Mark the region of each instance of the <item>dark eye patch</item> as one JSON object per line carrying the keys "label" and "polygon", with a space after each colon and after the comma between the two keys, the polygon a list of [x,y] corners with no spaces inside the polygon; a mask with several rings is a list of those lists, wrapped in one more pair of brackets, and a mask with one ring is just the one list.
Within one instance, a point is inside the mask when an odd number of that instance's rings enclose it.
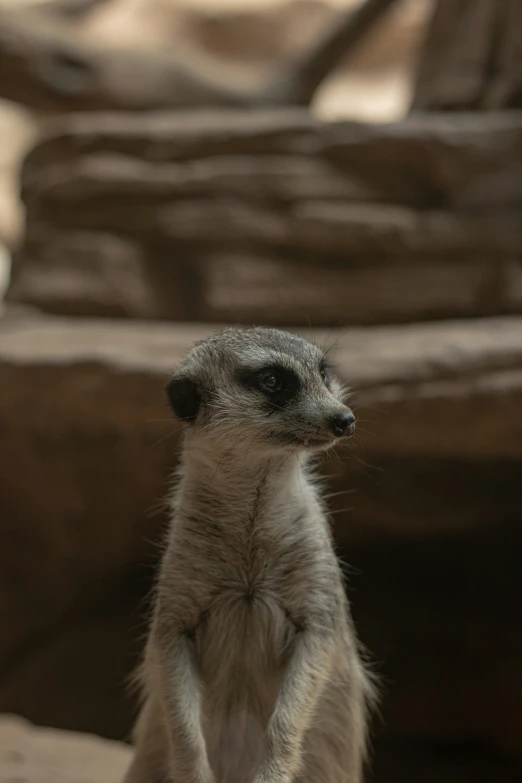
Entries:
{"label": "dark eye patch", "polygon": [[271,365],[260,368],[244,368],[239,371],[238,378],[240,383],[247,388],[262,394],[268,407],[272,410],[280,409],[291,400],[297,396],[301,386],[300,380],[295,372],[281,365]]}

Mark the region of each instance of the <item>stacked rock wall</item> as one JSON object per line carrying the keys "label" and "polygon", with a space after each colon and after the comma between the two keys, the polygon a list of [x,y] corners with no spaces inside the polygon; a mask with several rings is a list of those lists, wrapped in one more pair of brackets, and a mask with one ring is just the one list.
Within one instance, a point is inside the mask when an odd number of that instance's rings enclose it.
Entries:
{"label": "stacked rock wall", "polygon": [[77,117],[56,128],[25,161],[22,194],[27,208],[27,236],[15,263],[9,299],[53,313],[221,322],[237,321],[317,326],[384,323],[516,313],[522,308],[522,114],[510,113],[485,116],[419,116],[385,126],[320,122],[301,111],[275,113],[194,113],[183,115]]}

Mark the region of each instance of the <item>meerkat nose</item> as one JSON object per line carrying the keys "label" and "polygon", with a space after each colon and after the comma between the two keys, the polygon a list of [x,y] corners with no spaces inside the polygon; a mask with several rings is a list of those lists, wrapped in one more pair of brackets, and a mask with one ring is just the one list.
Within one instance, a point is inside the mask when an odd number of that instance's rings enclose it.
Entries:
{"label": "meerkat nose", "polygon": [[349,409],[333,416],[330,423],[333,434],[338,437],[342,437],[353,433],[355,428],[355,416]]}

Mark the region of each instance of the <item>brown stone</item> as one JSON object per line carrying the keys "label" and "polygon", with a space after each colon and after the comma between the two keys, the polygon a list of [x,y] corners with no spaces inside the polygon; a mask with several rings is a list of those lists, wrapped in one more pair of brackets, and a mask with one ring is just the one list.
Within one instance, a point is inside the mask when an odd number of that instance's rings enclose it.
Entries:
{"label": "brown stone", "polygon": [[177,243],[241,246],[287,248],[300,252],[310,251],[329,255],[346,254],[362,257],[379,254],[407,260],[446,253],[465,256],[482,253],[491,257],[522,253],[522,222],[518,212],[495,215],[470,216],[438,211],[418,211],[402,206],[357,204],[340,201],[304,199],[284,209],[279,204],[268,205],[254,201],[240,201],[237,194],[222,193],[219,197],[194,199],[185,197],[159,204],[132,204],[132,198],[119,197],[117,202],[109,191],[102,199],[70,199],[71,212],[66,212],[55,202],[48,211],[43,204],[39,211],[52,219],[54,226],[90,230],[102,229],[145,236],[157,233],[174,249]]}
{"label": "brown stone", "polygon": [[178,49],[112,46],[101,43],[94,37],[82,36],[75,27],[43,11],[4,7],[0,8],[0,66],[10,78],[1,80],[0,95],[4,98],[43,112],[94,111],[106,110],[143,111],[172,107],[209,105],[214,106],[247,105],[254,91],[231,86],[226,73],[222,72],[218,65],[208,71],[186,58],[179,57]]}
{"label": "brown stone", "polygon": [[50,235],[49,231],[36,229],[25,239],[29,263],[14,262],[9,297],[16,301],[23,301],[41,309],[64,314],[76,314],[86,316],[103,316],[148,318],[161,316],[162,303],[156,298],[161,286],[153,286],[149,273],[145,249],[138,242],[114,235],[97,232],[62,232]]}
{"label": "brown stone", "polygon": [[[288,325],[310,321],[315,327],[354,322],[361,324],[388,323],[447,316],[458,312],[463,315],[495,312],[499,306],[495,282],[502,274],[502,266],[481,255],[470,261],[465,258],[434,256],[421,263],[408,263],[403,260],[390,261],[374,255],[364,258],[350,258],[350,263],[340,260],[314,266],[309,255],[301,257],[266,252],[256,254],[232,250],[221,254],[209,252],[204,258],[201,275],[202,295],[202,310],[210,321],[236,321]],[[512,310],[517,310],[519,300],[512,287],[509,294]],[[515,275],[515,267],[510,266],[511,275]]]}
{"label": "brown stone", "polygon": [[[334,164],[334,176],[353,180],[377,194],[384,203],[405,203],[419,207],[487,207],[522,203],[520,179],[509,175],[513,167],[519,172],[522,146],[522,116],[519,112],[495,113],[477,116],[472,113],[413,115],[400,122],[380,125],[346,122],[322,123],[303,110],[289,109],[276,111],[204,111],[122,116],[117,114],[74,115],[51,126],[46,135],[28,156],[23,172],[24,196],[29,203],[33,189],[40,199],[43,192],[52,186],[57,175],[64,181],[68,177],[55,166],[67,162],[81,172],[83,159],[96,155],[117,156],[112,171],[98,174],[102,181],[125,171],[121,157],[128,155],[154,164],[187,161],[202,161],[184,169],[170,170],[186,176],[212,158],[257,158],[260,167],[267,156],[280,155],[318,159],[317,167]],[[284,169],[275,174],[275,182],[283,180]],[[147,181],[151,167],[140,170]],[[291,175],[293,160],[284,163]],[[208,178],[216,176],[211,166]]]}
{"label": "brown stone", "polygon": [[267,7],[226,10],[200,9],[185,14],[182,32],[204,50],[220,58],[238,60],[245,64],[267,61],[293,56],[313,41],[321,27],[334,18],[335,10],[332,6],[320,0],[291,0]]}
{"label": "brown stone", "polygon": [[[28,237],[17,256],[9,300],[58,313],[152,317],[179,320],[243,320],[250,322],[324,326],[345,323],[367,324],[439,318],[519,312],[517,273],[522,250],[521,183],[522,120],[518,113],[473,117],[415,116],[396,124],[377,126],[352,123],[322,123],[301,111],[185,114],[144,117],[75,117],[55,127],[27,158],[23,174],[23,193],[27,211]],[[122,302],[120,279],[133,280],[133,296]]]}
{"label": "brown stone", "polygon": [[71,783],[120,783],[130,758],[130,750],[123,745],[92,736],[75,734],[70,732],[38,728],[19,718],[2,715],[0,719],[0,783],[13,783],[13,781],[26,781],[26,783]]}
{"label": "brown stone", "polygon": [[154,162],[185,160],[229,154],[279,154],[293,151],[297,154],[318,151],[317,123],[307,110],[293,108],[285,110],[222,111],[212,110],[125,114],[117,112],[97,114],[75,114],[49,124],[46,134],[28,155],[24,171],[24,180],[28,186],[34,173],[44,166],[100,152],[130,155]]}
{"label": "brown stone", "polygon": [[190,259],[179,258],[173,268],[171,251],[153,241],[146,243],[135,237],[119,235],[98,230],[91,231],[62,229],[56,232],[38,222],[27,231],[23,254],[16,253],[13,260],[11,280],[5,299],[55,313],[97,317],[127,317],[147,319],[169,318],[174,313],[183,318],[193,317],[198,295],[195,285],[197,270],[191,268]]}
{"label": "brown stone", "polygon": [[417,111],[522,108],[522,92],[520,38],[519,33],[522,22],[522,6],[519,0],[438,0],[426,39],[423,55],[420,60],[419,72],[413,106]]}
{"label": "brown stone", "polygon": [[[285,63],[260,84],[235,77],[215,58],[206,58],[184,49],[183,44],[174,47],[138,45],[114,45],[112,38],[96,35],[93,28],[83,36],[75,24],[70,24],[70,14],[49,13],[49,3],[28,9],[0,8],[0,67],[11,76],[0,83],[1,96],[39,110],[54,112],[119,110],[124,111],[139,111],[170,108],[212,106],[272,106],[309,105],[317,88],[344,57],[353,51],[396,0],[365,0],[364,4],[336,16],[331,26],[295,62]],[[144,26],[150,30],[150,8]],[[164,36],[168,21],[161,31]]]}
{"label": "brown stone", "polygon": [[522,203],[522,190],[520,184],[521,125],[522,117],[521,112],[499,112],[477,115],[470,112],[453,113],[433,112],[412,114],[405,121],[383,125],[363,126],[357,124],[333,123],[324,126],[325,154],[355,176],[359,174],[371,181],[393,183],[396,189],[394,199],[426,208],[435,205],[470,211],[492,208],[498,209]]}
{"label": "brown stone", "polygon": [[69,162],[67,166],[51,164],[35,177],[28,173],[29,186],[26,191],[29,204],[41,199],[43,209],[57,207],[66,199],[77,207],[81,203],[89,204],[98,199],[122,198],[127,203],[160,204],[176,198],[235,196],[252,200],[264,198],[287,203],[300,199],[313,198],[363,200],[376,200],[378,195],[371,187],[338,171],[332,164],[318,157],[309,157],[286,154],[227,154],[181,161],[157,163],[121,154],[95,153]]}

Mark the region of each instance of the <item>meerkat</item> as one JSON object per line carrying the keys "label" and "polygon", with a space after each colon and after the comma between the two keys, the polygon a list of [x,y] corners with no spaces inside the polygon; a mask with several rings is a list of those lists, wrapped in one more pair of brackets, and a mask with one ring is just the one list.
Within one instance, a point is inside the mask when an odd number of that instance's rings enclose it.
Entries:
{"label": "meerkat", "polygon": [[123,783],[362,783],[369,709],[375,692],[361,656],[319,486],[309,467],[310,457],[353,433],[356,418],[345,404],[343,388],[322,351],[304,339],[276,329],[255,328],[229,328],[195,345],[177,369],[166,387],[170,406],[185,428],[177,486],[172,501],[172,520],[155,592],[154,610],[140,676],[142,706],[135,730],[135,756]]}

